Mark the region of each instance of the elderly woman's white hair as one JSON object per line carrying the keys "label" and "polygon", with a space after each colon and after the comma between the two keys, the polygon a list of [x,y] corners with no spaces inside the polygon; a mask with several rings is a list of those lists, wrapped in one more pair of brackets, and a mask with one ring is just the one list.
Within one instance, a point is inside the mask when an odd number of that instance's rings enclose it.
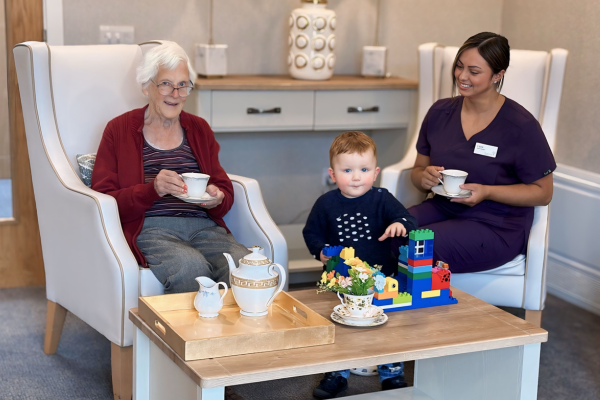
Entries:
{"label": "elderly woman's white hair", "polygon": [[137,74],[136,78],[137,82],[141,84],[144,90],[150,83],[151,79],[155,78],[161,66],[169,70],[174,70],[182,62],[186,62],[189,73],[189,81],[193,84],[197,76],[191,64],[188,56],[181,46],[174,42],[169,41],[155,47],[150,50],[144,55],[142,63],[137,69]]}

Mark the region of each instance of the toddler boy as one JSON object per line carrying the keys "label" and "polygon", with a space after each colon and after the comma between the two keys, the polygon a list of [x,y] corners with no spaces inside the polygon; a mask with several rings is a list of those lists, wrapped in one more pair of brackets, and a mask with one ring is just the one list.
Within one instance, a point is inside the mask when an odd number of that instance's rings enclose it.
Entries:
{"label": "toddler boy", "polygon": [[[417,228],[417,222],[396,198],[385,189],[372,187],[381,169],[377,165],[376,147],[373,140],[362,132],[351,131],[343,133],[335,138],[329,151],[330,161],[329,175],[339,188],[323,195],[317,200],[310,213],[303,234],[307,246],[313,256],[325,264],[329,258],[322,253],[323,247],[340,245],[354,248],[356,256],[372,265],[382,265],[382,271],[386,276],[397,272],[397,260],[392,253],[390,237],[405,236],[408,232]],[[333,398],[347,389],[348,370],[327,373],[314,392],[315,396],[322,399]],[[402,362],[379,366],[378,370],[383,390],[405,387]]]}

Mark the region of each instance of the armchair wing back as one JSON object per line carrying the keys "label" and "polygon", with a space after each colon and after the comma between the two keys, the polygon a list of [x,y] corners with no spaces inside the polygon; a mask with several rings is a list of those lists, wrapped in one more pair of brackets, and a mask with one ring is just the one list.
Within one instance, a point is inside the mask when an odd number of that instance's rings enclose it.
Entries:
{"label": "armchair wing back", "polygon": [[[120,347],[131,346],[133,328],[128,319],[128,309],[136,307],[139,293],[156,294],[156,278],[152,288],[144,291],[138,264],[127,244],[121,228],[116,202],[113,197],[95,191],[85,186],[79,177],[76,155],[96,152],[107,122],[126,111],[144,106],[147,102],[135,80],[136,70],[146,50],[163,42],[157,41],[141,45],[48,46],[45,42],[25,42],[14,47],[14,52],[24,118],[46,275],[47,299],[70,311]],[[232,209],[225,218],[237,240],[244,245],[262,245],[268,257],[287,267],[287,247],[283,237],[271,219],[264,205],[256,180],[232,175],[236,198]]]}
{"label": "armchair wing back", "polygon": [[[457,274],[453,279],[454,285],[493,304],[516,307],[522,307],[529,310],[542,310],[545,298],[545,273],[548,221],[548,206],[535,207],[535,214],[526,257],[522,255],[505,266],[498,267],[505,272],[493,270],[475,274]],[[567,56],[568,52],[563,49],[554,49],[549,52],[543,51],[511,50],[510,61],[501,93],[521,104],[539,120],[552,150],[554,150],[557,121]],[[427,43],[419,46],[419,96],[417,125],[405,155],[400,162],[382,170],[382,186],[388,188],[407,208],[424,201],[425,195],[413,186],[410,179],[410,174],[417,155],[416,146],[420,125],[429,109],[437,100],[452,96],[452,68],[454,59],[458,51],[458,47],[442,46],[436,43]]]}

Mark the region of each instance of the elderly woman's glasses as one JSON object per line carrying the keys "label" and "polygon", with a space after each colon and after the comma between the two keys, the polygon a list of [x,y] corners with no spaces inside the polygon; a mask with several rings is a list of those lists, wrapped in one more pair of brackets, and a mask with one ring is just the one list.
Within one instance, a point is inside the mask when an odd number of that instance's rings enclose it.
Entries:
{"label": "elderly woman's glasses", "polygon": [[157,86],[158,92],[162,95],[171,95],[174,90],[178,90],[179,96],[182,97],[187,97],[193,89],[193,86],[189,85],[177,86],[176,88],[171,82],[165,81],[158,83],[154,82],[154,80],[150,81]]}

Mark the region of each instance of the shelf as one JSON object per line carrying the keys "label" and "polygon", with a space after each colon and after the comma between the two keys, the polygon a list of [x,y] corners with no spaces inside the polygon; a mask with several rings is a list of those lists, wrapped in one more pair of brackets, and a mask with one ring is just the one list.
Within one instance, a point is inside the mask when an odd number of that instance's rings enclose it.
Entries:
{"label": "shelf", "polygon": [[366,78],[361,76],[347,75],[339,75],[333,76],[330,80],[320,81],[297,80],[285,75],[229,75],[222,78],[197,78],[195,82],[195,90],[201,91],[208,90],[318,90],[326,91],[329,90],[396,90],[400,89],[409,90],[417,90],[419,81],[410,79],[398,77],[380,78]]}

